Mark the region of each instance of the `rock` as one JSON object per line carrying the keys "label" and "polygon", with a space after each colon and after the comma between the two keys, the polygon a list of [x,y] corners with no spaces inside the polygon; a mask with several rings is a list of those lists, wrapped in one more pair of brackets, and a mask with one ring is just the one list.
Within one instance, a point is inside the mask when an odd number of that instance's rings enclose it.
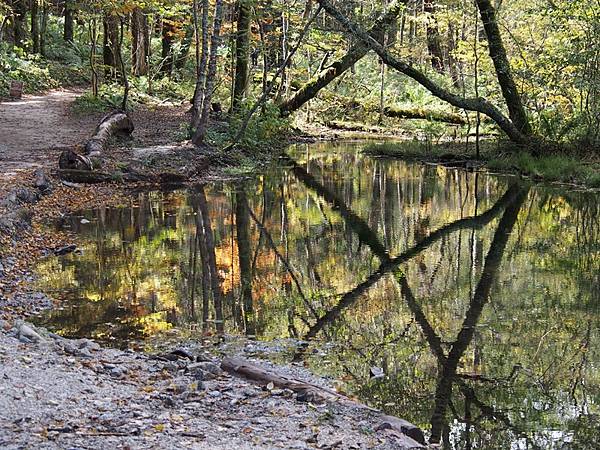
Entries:
{"label": "rock", "polygon": [[34,171],[34,184],[37,189],[43,194],[48,194],[52,192],[52,186],[50,181],[47,177],[43,169],[39,168]]}
{"label": "rock", "polygon": [[195,379],[204,380],[212,380],[217,378],[223,375],[223,371],[215,364],[211,362],[199,362],[187,366],[188,371],[193,375]]}
{"label": "rock", "polygon": [[80,347],[77,341],[73,341],[66,339],[59,343],[65,353],[76,357],[93,358],[93,356],[88,348],[84,347]]}
{"label": "rock", "polygon": [[67,254],[71,253],[77,250],[77,246],[73,244],[62,247],[59,247],[53,250],[53,254],[56,256],[63,256]]}
{"label": "rock", "polygon": [[163,368],[165,370],[172,372],[179,370],[179,366],[176,362],[172,361],[168,361],[164,363]]}
{"label": "rock", "polygon": [[168,358],[166,359],[174,360],[166,356],[174,356],[178,358],[186,358],[192,360],[190,361],[194,361],[195,359],[193,355],[191,355],[191,353],[185,349],[181,348],[174,350],[167,355],[164,356]]}
{"label": "rock", "polygon": [[54,340],[58,342],[62,342],[66,340],[67,339],[57,334],[53,333],[49,333],[48,336]]}
{"label": "rock", "polygon": [[29,341],[36,342],[42,342],[46,340],[39,334],[30,326],[23,322],[19,324],[16,328],[17,330],[17,334],[19,339],[24,338],[28,339]]}
{"label": "rock", "polygon": [[375,379],[384,378],[385,374],[384,375],[384,370],[381,368],[373,366],[373,367],[370,368],[370,377]]}
{"label": "rock", "polygon": [[125,368],[119,367],[115,367],[109,371],[110,376],[116,378],[124,378],[127,373],[127,369]]}
{"label": "rock", "polygon": [[101,346],[97,343],[89,339],[83,339],[79,340],[79,349],[86,349],[92,351],[99,351],[101,350]]}
{"label": "rock", "polygon": [[25,188],[19,188],[16,193],[18,201],[22,203],[31,204],[36,203],[39,199],[39,194],[29,189]]}

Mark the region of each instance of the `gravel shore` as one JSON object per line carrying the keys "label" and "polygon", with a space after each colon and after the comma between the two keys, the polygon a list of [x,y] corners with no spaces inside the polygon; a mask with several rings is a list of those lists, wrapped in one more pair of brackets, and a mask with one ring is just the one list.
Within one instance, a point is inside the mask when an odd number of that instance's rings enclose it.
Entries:
{"label": "gravel shore", "polygon": [[382,415],[374,411],[335,402],[316,404],[299,401],[293,391],[255,384],[222,371],[219,362],[201,350],[179,349],[159,356],[104,348],[89,339],[68,340],[23,322],[0,322],[0,448],[7,449],[114,449],[118,448],[143,449],[204,449],[288,448],[293,449],[397,449],[421,447],[415,441],[382,423]]}

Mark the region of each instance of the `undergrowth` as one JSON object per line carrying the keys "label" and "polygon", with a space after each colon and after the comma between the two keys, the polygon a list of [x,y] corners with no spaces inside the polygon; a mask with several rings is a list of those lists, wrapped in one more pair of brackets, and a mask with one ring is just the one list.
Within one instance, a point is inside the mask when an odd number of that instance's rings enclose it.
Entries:
{"label": "undergrowth", "polygon": [[[582,184],[594,188],[600,188],[600,162],[566,154],[555,154],[535,156],[525,152],[506,151],[506,148],[500,147],[494,143],[485,141],[482,145],[481,159],[485,161],[487,169],[494,171],[512,173],[518,173],[539,180],[554,182]],[[467,153],[462,145],[462,150],[457,150],[457,146],[442,145],[430,146],[422,142],[414,140],[403,142],[389,142],[367,145],[363,151],[368,154],[378,156],[398,157],[406,159],[434,161],[457,159],[474,159],[474,153],[471,148]]]}
{"label": "undergrowth", "polygon": [[24,55],[17,47],[15,51],[9,51],[6,45],[0,45],[0,97],[8,96],[11,80],[24,81],[24,93],[31,94],[40,93],[60,87],[75,86],[86,84],[89,80],[86,68],[78,65],[71,65],[55,60],[49,60],[37,55]]}

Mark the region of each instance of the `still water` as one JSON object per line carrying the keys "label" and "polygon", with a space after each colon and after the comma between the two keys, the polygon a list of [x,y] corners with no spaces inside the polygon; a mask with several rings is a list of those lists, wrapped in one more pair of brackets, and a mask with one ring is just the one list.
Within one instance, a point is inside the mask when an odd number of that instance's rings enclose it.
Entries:
{"label": "still water", "polygon": [[214,183],[183,191],[140,193],[123,208],[101,208],[64,219],[58,226],[80,234],[84,253],[46,260],[39,266],[42,287],[66,303],[42,319],[46,325],[65,335],[91,337],[119,345],[157,335],[175,325],[200,333],[248,334],[262,340],[289,338],[310,342],[289,353],[289,359],[303,360],[314,371],[334,378],[342,388],[365,401],[419,425],[447,448],[598,448],[600,437],[600,195],[520,184],[515,179],[364,156],[361,145],[317,144],[293,148],[280,165],[253,179],[235,183]]}

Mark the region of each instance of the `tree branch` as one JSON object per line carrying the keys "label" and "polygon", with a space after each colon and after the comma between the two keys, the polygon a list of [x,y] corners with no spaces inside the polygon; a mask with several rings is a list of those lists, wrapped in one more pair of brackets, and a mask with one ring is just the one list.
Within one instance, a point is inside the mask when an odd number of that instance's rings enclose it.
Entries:
{"label": "tree branch", "polygon": [[464,98],[450,92],[437,84],[423,73],[409,64],[393,56],[378,42],[356,24],[351,21],[326,0],[317,0],[326,12],[350,32],[359,38],[371,49],[378,54],[384,63],[418,82],[435,96],[447,102],[456,107],[471,111],[477,111],[490,117],[507,135],[513,142],[524,145],[531,143],[531,138],[520,131],[518,127],[495,106],[484,98]]}

